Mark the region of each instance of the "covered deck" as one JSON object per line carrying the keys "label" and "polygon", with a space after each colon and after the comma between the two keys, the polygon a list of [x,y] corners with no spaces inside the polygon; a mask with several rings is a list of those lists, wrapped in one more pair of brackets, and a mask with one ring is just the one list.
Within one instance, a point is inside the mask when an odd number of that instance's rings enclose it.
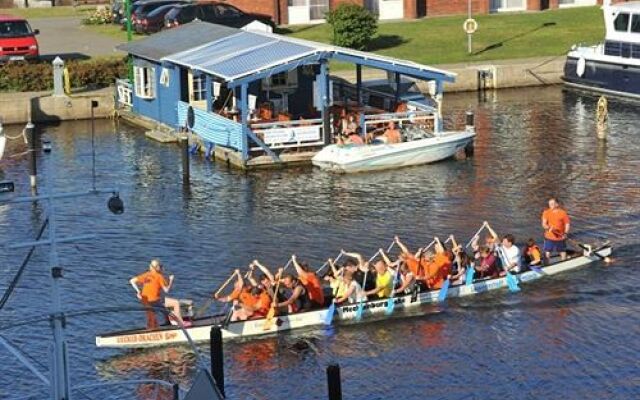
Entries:
{"label": "covered deck", "polygon": [[[357,121],[358,132],[363,138],[392,121],[401,126],[415,125],[438,134],[442,129],[441,108],[444,82],[454,82],[455,74],[411,62],[270,33],[238,31],[226,36],[186,50],[164,56],[160,60],[163,69],[180,70],[180,79],[186,89],[177,101],[177,125],[198,136],[209,150],[243,168],[295,162],[308,162],[315,153],[323,147],[336,141],[343,129],[345,120]],[[357,78],[355,83],[334,78],[329,75],[329,65],[332,60],[354,64]],[[386,90],[366,86],[362,79],[362,68],[373,68],[386,71],[388,77]],[[430,93],[417,101],[401,89],[416,80],[429,81]]]}

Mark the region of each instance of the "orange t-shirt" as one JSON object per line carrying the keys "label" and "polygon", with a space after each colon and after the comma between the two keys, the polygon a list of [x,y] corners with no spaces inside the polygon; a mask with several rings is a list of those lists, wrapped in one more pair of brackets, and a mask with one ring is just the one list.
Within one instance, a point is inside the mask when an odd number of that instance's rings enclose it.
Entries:
{"label": "orange t-shirt", "polygon": [[425,271],[425,275],[427,279],[427,285],[432,289],[440,289],[445,281],[447,276],[450,272],[451,263],[449,259],[446,255],[442,253],[438,253],[434,258],[434,262],[424,262],[423,265]]}
{"label": "orange t-shirt", "polygon": [[256,302],[256,304],[257,312],[266,315],[268,312],[271,306],[272,300],[270,296],[265,292],[264,291],[257,297]]}
{"label": "orange t-shirt", "polygon": [[320,305],[324,305],[324,296],[322,287],[320,282],[315,273],[310,272],[306,272],[299,276],[301,282],[307,291],[310,301]]}
{"label": "orange t-shirt", "polygon": [[155,302],[160,300],[163,286],[169,286],[165,278],[161,273],[154,271],[148,271],[141,274],[136,277],[137,282],[141,283],[143,285],[141,293],[142,297],[145,298],[149,302]]}
{"label": "orange t-shirt", "polygon": [[243,290],[243,288],[234,288],[234,289],[230,295],[229,296],[229,300],[231,301],[239,299],[241,294]]}
{"label": "orange t-shirt", "polygon": [[414,255],[408,254],[407,254],[405,258],[405,262],[410,271],[412,272],[415,277],[419,276],[420,268],[420,262]]}
{"label": "orange t-shirt", "polygon": [[562,239],[563,235],[566,233],[565,228],[567,224],[569,224],[570,220],[567,214],[564,210],[560,208],[554,209],[547,209],[543,212],[542,216],[542,220],[546,220],[548,225],[553,231],[546,230],[544,236],[547,239],[557,241]]}
{"label": "orange t-shirt", "polygon": [[243,289],[239,296],[239,300],[242,304],[248,308],[252,309],[256,307],[257,302],[257,298],[252,295],[250,291],[251,290]]}

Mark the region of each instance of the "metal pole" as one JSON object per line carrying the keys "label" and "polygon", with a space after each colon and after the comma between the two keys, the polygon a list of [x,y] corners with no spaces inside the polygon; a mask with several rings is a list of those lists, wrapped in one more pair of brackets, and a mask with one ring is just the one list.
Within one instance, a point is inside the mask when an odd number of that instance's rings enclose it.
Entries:
{"label": "metal pole", "polygon": [[[468,38],[468,53],[471,54],[472,52],[472,34],[470,33],[467,34]],[[471,0],[468,0],[468,19],[471,19],[472,15],[472,9]]]}
{"label": "metal pole", "polygon": [[[131,13],[132,9],[131,4],[131,0],[125,0],[125,6],[126,24],[127,38],[127,42],[132,42],[132,26]],[[128,76],[129,82],[133,85],[134,83],[132,57],[129,55],[127,65],[128,63]]]}
{"label": "metal pole", "polygon": [[210,333],[211,370],[212,376],[221,394],[225,397],[224,382],[224,367],[222,335],[220,326],[212,326]]}
{"label": "metal pole", "polygon": [[48,189],[49,226],[50,252],[50,261],[52,281],[51,320],[54,339],[53,358],[53,363],[51,372],[53,384],[53,400],[69,400],[71,395],[69,387],[68,365],[68,361],[66,357],[66,345],[64,335],[65,323],[61,305],[60,286],[59,280],[63,277],[62,268],[58,266],[58,261],[56,237],[56,221],[51,177],[52,171],[49,171],[47,175]]}
{"label": "metal pole", "polygon": [[179,138],[179,142],[181,150],[182,158],[182,165],[183,185],[189,185],[190,179],[190,173],[189,152],[188,137],[184,136]]}
{"label": "metal pole", "polygon": [[340,372],[340,368],[339,364],[331,364],[326,368],[329,396],[329,400],[342,400],[341,381]]}
{"label": "metal pole", "polygon": [[37,165],[36,142],[36,137],[35,126],[30,120],[25,127],[25,133],[28,138],[29,144],[30,164],[30,184],[32,188],[37,188]]}

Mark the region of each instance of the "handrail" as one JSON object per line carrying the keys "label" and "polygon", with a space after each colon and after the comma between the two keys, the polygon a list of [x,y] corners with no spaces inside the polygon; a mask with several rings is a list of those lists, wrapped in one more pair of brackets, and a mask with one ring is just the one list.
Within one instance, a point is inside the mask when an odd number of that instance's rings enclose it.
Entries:
{"label": "handrail", "polygon": [[252,131],[257,129],[262,130],[272,128],[280,128],[289,126],[312,125],[318,125],[323,123],[322,119],[306,119],[302,120],[278,121],[263,123],[257,123],[251,124]]}

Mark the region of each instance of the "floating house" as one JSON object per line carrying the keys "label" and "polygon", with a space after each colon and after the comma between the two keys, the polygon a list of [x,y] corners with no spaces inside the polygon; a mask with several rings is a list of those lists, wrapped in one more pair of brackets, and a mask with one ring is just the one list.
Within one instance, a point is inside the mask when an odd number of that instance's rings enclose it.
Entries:
{"label": "floating house", "polygon": [[[209,151],[241,168],[248,168],[285,163],[308,162],[315,152],[334,140],[334,134],[345,115],[354,115],[363,135],[386,121],[420,123],[436,132],[442,129],[441,107],[444,82],[454,82],[455,74],[417,63],[265,32],[251,32],[197,21],[177,28],[161,32],[148,38],[119,46],[120,50],[126,51],[133,59],[133,82],[118,81],[118,103],[127,107],[134,116],[154,121],[175,130],[187,130],[197,136]],[[356,78],[353,83],[329,76],[330,61],[355,64]],[[387,71],[387,84],[380,87],[371,87],[361,80],[363,67]],[[416,81],[428,81],[429,94],[425,96],[413,89]]]}

